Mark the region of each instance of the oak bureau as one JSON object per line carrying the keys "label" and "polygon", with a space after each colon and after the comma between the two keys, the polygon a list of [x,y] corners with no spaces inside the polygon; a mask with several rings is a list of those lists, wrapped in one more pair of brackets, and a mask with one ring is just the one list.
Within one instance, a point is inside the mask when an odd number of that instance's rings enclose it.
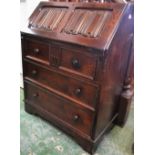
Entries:
{"label": "oak bureau", "polygon": [[24,91],[25,95],[25,109],[28,113],[35,114],[49,121],[60,129],[71,136],[89,153],[93,153],[96,149],[104,134],[115,124],[123,126],[127,118],[133,92],[133,4],[99,3],[74,3],[52,2],[40,2],[30,17],[26,25],[21,31],[22,54],[23,66]]}

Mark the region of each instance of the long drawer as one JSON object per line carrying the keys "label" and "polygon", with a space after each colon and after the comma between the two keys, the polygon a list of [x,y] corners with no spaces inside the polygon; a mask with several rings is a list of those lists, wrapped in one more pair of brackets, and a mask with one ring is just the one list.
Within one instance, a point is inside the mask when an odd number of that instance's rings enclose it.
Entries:
{"label": "long drawer", "polygon": [[78,130],[88,135],[90,135],[91,134],[92,124],[94,117],[94,113],[91,111],[86,109],[86,110],[80,108],[68,101],[63,98],[52,93],[48,91],[47,90],[37,86],[36,85],[25,82],[24,84],[25,88],[25,98],[26,102],[35,106],[37,106],[48,112],[60,119],[71,126],[76,130]]}
{"label": "long drawer", "polygon": [[45,68],[40,66],[40,65],[29,63],[25,61],[24,64],[24,76],[29,78],[29,80],[34,80],[49,87],[66,95],[70,98],[72,98],[78,102],[80,102],[94,108],[96,103],[98,92],[98,86],[95,85],[87,82],[78,80],[65,75],[51,70],[45,69]]}

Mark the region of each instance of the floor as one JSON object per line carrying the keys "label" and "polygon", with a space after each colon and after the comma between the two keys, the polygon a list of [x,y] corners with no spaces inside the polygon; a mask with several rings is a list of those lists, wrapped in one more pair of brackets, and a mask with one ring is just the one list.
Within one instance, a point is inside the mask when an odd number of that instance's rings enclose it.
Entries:
{"label": "floor", "polygon": [[[23,94],[23,89],[21,89],[20,104],[20,110],[21,108],[20,115],[20,148],[21,155],[90,155],[84,151],[77,143],[68,136],[52,125],[38,117],[29,114],[24,111]],[[96,155],[132,155],[132,151],[131,147],[134,140],[133,129],[134,124],[133,121],[134,117],[134,113],[133,104],[132,104],[128,120],[124,128],[121,128],[117,126],[114,127],[110,133],[106,135],[104,139],[100,144],[95,154]]]}

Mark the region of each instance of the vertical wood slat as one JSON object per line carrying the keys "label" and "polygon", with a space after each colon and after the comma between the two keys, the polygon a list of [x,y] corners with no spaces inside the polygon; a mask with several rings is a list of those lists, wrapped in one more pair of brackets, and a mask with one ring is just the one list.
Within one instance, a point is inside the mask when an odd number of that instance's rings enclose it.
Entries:
{"label": "vertical wood slat", "polygon": [[44,8],[44,12],[41,19],[40,20],[37,25],[38,25],[38,26],[40,29],[42,25],[45,20],[47,15],[49,11],[49,8]]}
{"label": "vertical wood slat", "polygon": [[71,35],[77,25],[77,21],[78,22],[80,18],[83,13],[82,11],[77,11],[77,12],[73,18],[72,24],[70,25],[69,29],[69,33],[71,33]]}
{"label": "vertical wood slat", "polygon": [[47,14],[47,19],[45,21],[43,25],[43,28],[48,29],[49,27],[49,25],[54,15],[54,9],[50,9],[48,16]]}
{"label": "vertical wood slat", "polygon": [[38,23],[43,16],[45,10],[43,8],[36,17],[37,18],[32,21],[32,25],[33,27],[37,27]]}
{"label": "vertical wood slat", "polygon": [[50,29],[52,29],[54,24],[58,17],[59,11],[59,9],[55,9],[54,16],[53,20],[50,26]]}
{"label": "vertical wood slat", "polygon": [[88,10],[86,13],[85,11],[80,22],[78,22],[80,23],[76,25],[78,25],[76,29],[75,30],[75,34],[78,34],[84,24],[86,24],[86,20],[88,17]]}
{"label": "vertical wood slat", "polygon": [[84,34],[86,36],[90,36],[91,32],[93,31],[95,26],[96,26],[96,22],[98,21],[99,16],[95,11],[94,13],[95,15],[93,20],[90,25],[87,29]]}
{"label": "vertical wood slat", "polygon": [[102,14],[99,13],[97,16],[97,20],[93,22],[95,23],[95,24],[93,28],[90,33],[90,37],[94,37],[94,34],[97,28],[98,28],[98,24],[100,23],[102,18]]}
{"label": "vertical wood slat", "polygon": [[67,33],[69,33],[69,28],[70,30],[71,24],[74,22],[72,21],[76,18],[74,18],[76,14],[76,9],[71,16],[70,14],[70,19],[69,17],[70,21],[68,22],[67,23],[64,28],[63,31]]}
{"label": "vertical wood slat", "polygon": [[49,20],[49,16],[51,13],[51,9],[48,9],[46,16],[45,16],[40,25],[43,27],[45,27],[46,20],[47,22]]}
{"label": "vertical wood slat", "polygon": [[49,20],[48,24],[47,25],[47,29],[51,30],[50,29],[50,27],[53,22],[54,18],[55,18],[56,8],[55,9],[54,7],[51,15],[48,20]]}
{"label": "vertical wood slat", "polygon": [[110,14],[107,12],[106,11],[103,15],[101,20],[98,24],[98,26],[93,35],[93,37],[97,37],[99,35],[105,24],[104,25],[106,18],[107,20],[107,16]]}
{"label": "vertical wood slat", "polygon": [[94,14],[92,12],[88,11],[88,15],[85,23],[84,23],[82,28],[80,29],[79,34],[84,34],[91,22],[93,18],[92,18]]}
{"label": "vertical wood slat", "polygon": [[95,25],[94,20],[96,17],[96,12],[94,12],[96,11],[92,12],[92,15],[90,15],[89,23],[88,23],[86,28],[85,29],[84,31],[83,29],[82,35],[87,36],[89,36],[89,32],[88,34],[89,30],[93,24],[94,23]]}
{"label": "vertical wood slat", "polygon": [[78,19],[75,25],[76,26],[72,28],[74,28],[72,32],[72,34],[77,34],[78,33],[78,29],[79,29],[83,21],[86,14],[86,12],[81,11],[81,14]]}
{"label": "vertical wood slat", "polygon": [[59,9],[59,11],[58,9],[55,17],[55,21],[54,19],[52,25],[50,25],[50,29],[53,30],[56,28],[64,16],[66,12],[67,11],[63,9]]}

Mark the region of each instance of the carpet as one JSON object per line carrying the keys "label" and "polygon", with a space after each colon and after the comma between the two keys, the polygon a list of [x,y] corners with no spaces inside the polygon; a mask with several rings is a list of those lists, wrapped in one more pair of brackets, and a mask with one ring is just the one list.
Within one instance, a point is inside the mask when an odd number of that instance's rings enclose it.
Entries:
{"label": "carpet", "polygon": [[[20,154],[23,155],[90,155],[86,152],[71,138],[55,127],[50,124],[46,121],[36,116],[32,115],[29,114],[24,111],[24,105],[23,100],[24,96],[23,89],[21,89],[20,92]],[[93,155],[132,155],[132,145],[134,141],[134,111],[133,104],[132,104],[127,122],[124,128],[119,128],[121,127],[116,126],[106,135],[100,144],[95,154]]]}

